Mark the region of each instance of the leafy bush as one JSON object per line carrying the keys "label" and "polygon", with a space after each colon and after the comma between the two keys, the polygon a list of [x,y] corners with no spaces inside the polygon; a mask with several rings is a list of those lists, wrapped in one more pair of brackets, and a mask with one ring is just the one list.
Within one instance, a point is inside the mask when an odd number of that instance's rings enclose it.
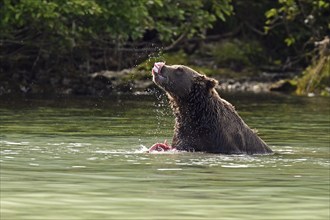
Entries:
{"label": "leafy bush", "polygon": [[263,49],[259,43],[255,41],[241,41],[237,39],[232,40],[227,40],[219,42],[215,44],[211,45],[211,53],[218,66],[227,67],[231,67],[231,68],[239,70],[245,67],[250,67],[259,64],[262,59],[264,54]]}
{"label": "leafy bush", "polygon": [[320,0],[300,0],[296,1],[292,0],[278,0],[278,6],[270,9],[264,13],[267,19],[265,23],[265,29],[266,33],[277,36],[278,40],[285,42],[287,46],[292,48],[296,57],[292,58],[298,60],[306,59],[308,62],[314,54],[309,53],[314,49],[314,42],[322,39],[329,34],[330,28],[330,12],[329,14],[330,4],[328,1]]}
{"label": "leafy bush", "polygon": [[180,37],[187,38],[204,34],[206,28],[212,27],[213,22],[218,18],[222,19],[232,11],[230,0],[191,0],[187,1],[165,0],[44,0],[26,0],[22,1],[10,0],[3,0],[0,4],[0,39],[2,48],[0,53],[2,63],[0,68],[4,71],[11,71],[15,68],[20,68],[30,72],[40,69],[51,71],[60,71],[66,64],[74,69],[78,69],[87,66],[84,71],[90,71],[91,66],[101,65],[101,69],[108,68],[110,62],[119,68],[123,57],[123,51],[132,51],[140,44],[134,42],[141,41],[148,30],[156,32],[156,37],[153,41],[160,41],[166,44],[170,44]]}

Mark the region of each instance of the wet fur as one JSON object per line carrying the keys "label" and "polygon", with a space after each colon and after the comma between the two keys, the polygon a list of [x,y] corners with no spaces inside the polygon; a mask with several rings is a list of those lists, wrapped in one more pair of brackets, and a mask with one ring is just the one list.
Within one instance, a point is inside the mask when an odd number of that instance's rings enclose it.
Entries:
{"label": "wet fur", "polygon": [[201,151],[214,153],[233,154],[263,154],[272,152],[265,142],[259,138],[255,132],[248,127],[237,113],[232,105],[220,97],[214,88],[216,81],[201,75],[198,77],[194,77],[191,89],[188,95],[184,97],[168,94],[171,106],[175,116],[175,126],[172,146],[179,150],[194,151]]}

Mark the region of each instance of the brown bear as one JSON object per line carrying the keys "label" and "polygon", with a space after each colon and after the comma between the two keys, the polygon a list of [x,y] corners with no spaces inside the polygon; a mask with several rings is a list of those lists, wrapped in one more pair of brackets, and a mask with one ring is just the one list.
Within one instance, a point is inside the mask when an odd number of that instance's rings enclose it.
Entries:
{"label": "brown bear", "polygon": [[152,72],[153,74],[153,81],[167,93],[171,107],[175,116],[175,126],[172,146],[167,145],[167,143],[161,144],[156,144],[148,151],[176,149],[182,151],[197,151],[213,153],[230,154],[268,154],[273,152],[262,139],[258,137],[256,133],[248,127],[248,126],[237,113],[232,105],[228,102],[220,97],[215,88],[217,81],[199,73],[189,67],[181,65],[165,65],[165,63],[159,62],[154,65]]}

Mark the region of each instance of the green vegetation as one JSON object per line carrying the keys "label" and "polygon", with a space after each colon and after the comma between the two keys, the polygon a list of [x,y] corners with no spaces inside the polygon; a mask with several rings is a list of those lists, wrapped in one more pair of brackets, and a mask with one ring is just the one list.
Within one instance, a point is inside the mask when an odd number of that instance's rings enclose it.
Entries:
{"label": "green vegetation", "polygon": [[[290,64],[303,61],[308,66],[304,72],[303,76],[298,81],[297,86],[297,93],[300,94],[316,93],[324,95],[328,95],[330,93],[326,89],[330,87],[330,55],[329,57],[330,45],[328,36],[330,29],[330,4],[328,1],[320,0],[301,1],[287,0],[278,0],[279,6],[271,9],[266,12],[267,19],[265,28],[266,32],[272,32],[277,35],[284,36],[284,41],[288,47],[293,49],[295,55],[291,59]],[[323,45],[315,48],[315,44],[316,44],[323,39]]]}
{"label": "green vegetation", "polygon": [[[320,56],[319,50],[313,44],[322,40],[330,33],[330,2],[323,0],[282,0],[274,1],[262,0],[258,1],[230,0],[124,0],[26,0],[22,1],[10,0],[2,0],[0,6],[0,88],[15,84],[13,88],[61,82],[67,77],[83,77],[91,73],[103,70],[118,70],[135,67],[139,70],[149,70],[154,62],[163,60],[169,63],[187,64],[209,75],[219,74],[230,77],[238,77],[257,72],[261,68],[268,67],[283,71],[293,71],[307,68],[298,86],[298,93],[302,94],[311,92],[324,93],[329,86],[327,66],[327,55]],[[309,72],[317,73],[318,77],[308,77]],[[138,78],[146,78],[146,75],[136,74]],[[303,86],[305,81],[309,86]],[[134,75],[126,77],[131,79]]]}
{"label": "green vegetation", "polygon": [[329,52],[327,48],[330,44],[329,38],[326,38],[323,42],[324,45],[321,45],[320,50],[320,54],[314,62],[304,71],[304,75],[298,81],[298,86],[297,93],[302,94],[317,93],[326,96],[330,96],[329,84],[330,86],[330,56]]}
{"label": "green vegetation", "polygon": [[[215,1],[207,1],[207,4],[200,0],[185,1],[163,0],[124,0],[48,0],[27,0],[23,1],[5,0],[0,4],[0,28],[2,71],[8,71],[15,67],[17,63],[27,71],[33,71],[42,69],[42,71],[61,72],[64,64],[72,70],[77,69],[88,72],[106,68],[121,68],[130,64],[130,62],[122,64],[121,60],[125,56],[124,51],[133,51],[137,47],[141,47],[141,42],[146,34],[156,34],[155,39],[169,45],[184,38],[190,38],[194,36],[202,36],[206,29],[212,27],[212,23],[218,18],[224,20],[226,15],[230,15],[232,8],[229,0]],[[153,46],[142,44],[142,46]]]}

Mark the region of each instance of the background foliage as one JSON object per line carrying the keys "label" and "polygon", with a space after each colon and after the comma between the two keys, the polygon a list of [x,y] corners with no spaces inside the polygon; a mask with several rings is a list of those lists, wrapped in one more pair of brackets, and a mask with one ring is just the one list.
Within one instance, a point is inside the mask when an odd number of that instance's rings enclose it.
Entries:
{"label": "background foliage", "polygon": [[[282,0],[274,1],[262,0],[258,1],[230,0],[102,0],[1,0],[0,5],[0,79],[26,80],[28,84],[53,75],[87,74],[97,71],[108,69],[117,70],[138,65],[161,51],[184,51],[185,55],[197,54],[194,59],[202,59],[207,56],[210,50],[216,67],[223,66],[240,70],[245,66],[254,66],[258,68],[268,65],[284,70],[289,69],[305,68],[319,58],[319,52],[313,43],[321,40],[330,33],[330,9],[329,2],[324,0]],[[205,52],[204,48],[212,48]]]}
{"label": "background foliage", "polygon": [[12,0],[4,0],[1,4],[0,9],[1,19],[0,19],[2,55],[6,69],[13,68],[12,64],[18,62],[28,70],[43,66],[48,68],[68,60],[73,63],[83,63],[107,53],[114,58],[105,63],[105,67],[116,67],[120,59],[119,52],[129,48],[142,47],[138,43],[146,36],[151,42],[156,41],[168,44],[180,38],[188,38],[199,35],[203,35],[204,30],[212,27],[212,23],[217,19],[224,20],[225,16],[230,14],[232,9],[230,0],[210,1],[192,0],[188,1],[160,0],[124,0],[26,0],[22,1]]}
{"label": "background foliage", "polygon": [[325,36],[329,35],[330,25],[330,4],[328,1],[320,0],[278,0],[279,5],[277,7],[269,9],[265,14],[267,19],[265,23],[265,31],[277,37],[281,40],[285,42],[287,46],[291,48],[296,56],[294,59],[299,61],[303,58],[308,63],[311,58],[311,54],[313,56],[314,42],[322,40]]}

